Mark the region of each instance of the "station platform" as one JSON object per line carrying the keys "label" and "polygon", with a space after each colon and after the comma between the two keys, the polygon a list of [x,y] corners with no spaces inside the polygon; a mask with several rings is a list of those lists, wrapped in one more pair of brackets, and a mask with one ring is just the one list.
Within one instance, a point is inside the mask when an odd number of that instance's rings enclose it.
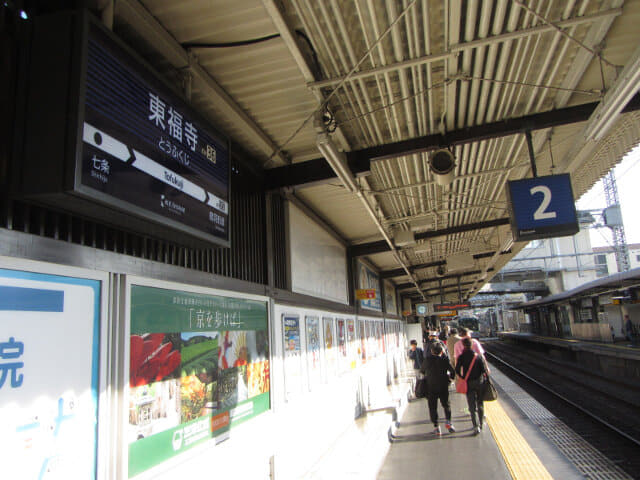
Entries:
{"label": "station platform", "polygon": [[547,337],[530,333],[514,332],[502,332],[497,335],[500,338],[536,343],[541,343],[574,351],[582,351],[591,353],[604,354],[608,356],[640,360],[640,346],[627,341],[623,342],[611,343],[584,340],[572,338]]}
{"label": "station platform", "polygon": [[439,407],[442,436],[434,436],[425,399],[413,399],[397,409],[398,416],[392,416],[389,410],[380,409],[356,421],[312,468],[304,478],[316,480],[325,479],[370,480],[404,480],[408,478],[435,478],[444,479],[459,478],[535,480],[553,479],[572,480],[588,478],[632,479],[627,474],[569,428],[513,382],[494,368],[492,377],[499,392],[499,400],[485,403],[486,424],[483,431],[478,435],[474,434],[464,395],[451,391],[452,419],[457,432],[449,434],[444,427],[443,410]]}

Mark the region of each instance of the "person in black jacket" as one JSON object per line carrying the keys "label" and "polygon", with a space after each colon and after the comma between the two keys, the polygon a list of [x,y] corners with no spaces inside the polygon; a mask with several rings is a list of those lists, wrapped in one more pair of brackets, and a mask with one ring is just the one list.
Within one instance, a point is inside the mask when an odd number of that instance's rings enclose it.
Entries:
{"label": "person in black jacket", "polygon": [[422,349],[417,346],[417,341],[413,338],[410,342],[410,349],[408,353],[409,358],[414,362],[414,368],[417,372],[421,367],[423,362],[424,354]]}
{"label": "person in black jacket", "polygon": [[451,422],[451,409],[449,399],[449,393],[448,389],[450,381],[454,378],[455,372],[449,361],[449,357],[444,355],[444,349],[441,343],[437,342],[431,346],[431,355],[426,357],[422,369],[426,375],[425,380],[426,380],[428,389],[427,396],[430,418],[434,426],[434,434],[440,436],[441,432],[438,421],[437,403],[439,399],[445,413],[446,421],[446,427],[451,434],[456,431]]}
{"label": "person in black jacket", "polygon": [[488,374],[488,369],[484,356],[473,351],[471,338],[465,337],[461,341],[464,348],[463,353],[457,358],[455,372],[459,377],[464,378],[468,372],[467,385],[467,402],[473,425],[475,434],[479,434],[482,430],[483,426],[484,413],[483,400],[483,393],[485,378],[485,374]]}
{"label": "person in black jacket", "polygon": [[446,348],[445,344],[439,340],[436,332],[432,330],[429,334],[428,340],[425,346],[425,358],[432,356],[432,350],[435,345],[439,345],[443,348],[444,355],[448,357],[449,352]]}

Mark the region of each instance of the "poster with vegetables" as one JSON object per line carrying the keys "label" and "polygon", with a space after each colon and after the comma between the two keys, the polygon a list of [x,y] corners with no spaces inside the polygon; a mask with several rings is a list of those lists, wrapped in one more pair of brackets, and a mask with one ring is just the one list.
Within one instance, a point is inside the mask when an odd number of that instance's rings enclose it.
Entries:
{"label": "poster with vegetables", "polygon": [[129,451],[128,476],[132,477],[151,468],[197,444],[228,431],[235,425],[269,409],[269,356],[267,311],[266,302],[201,294],[136,285],[131,285],[128,410],[128,431]]}

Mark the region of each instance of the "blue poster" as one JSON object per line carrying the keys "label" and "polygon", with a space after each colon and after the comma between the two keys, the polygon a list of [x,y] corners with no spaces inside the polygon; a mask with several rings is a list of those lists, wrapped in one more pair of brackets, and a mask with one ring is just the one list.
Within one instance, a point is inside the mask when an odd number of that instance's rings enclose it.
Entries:
{"label": "blue poster", "polygon": [[96,479],[97,426],[99,369],[100,281],[11,270],[0,269],[0,444],[2,448],[2,475],[7,478],[24,478],[42,480],[57,478]]}

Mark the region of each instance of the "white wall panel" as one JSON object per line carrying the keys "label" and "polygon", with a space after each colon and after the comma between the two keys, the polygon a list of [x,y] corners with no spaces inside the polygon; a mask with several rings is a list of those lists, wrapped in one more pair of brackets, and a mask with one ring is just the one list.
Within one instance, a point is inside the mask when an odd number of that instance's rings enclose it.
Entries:
{"label": "white wall panel", "polygon": [[289,220],[292,288],[294,292],[301,293],[327,299],[346,304],[348,303],[347,292],[347,277],[346,248],[335,239],[324,229],[289,202]]}

